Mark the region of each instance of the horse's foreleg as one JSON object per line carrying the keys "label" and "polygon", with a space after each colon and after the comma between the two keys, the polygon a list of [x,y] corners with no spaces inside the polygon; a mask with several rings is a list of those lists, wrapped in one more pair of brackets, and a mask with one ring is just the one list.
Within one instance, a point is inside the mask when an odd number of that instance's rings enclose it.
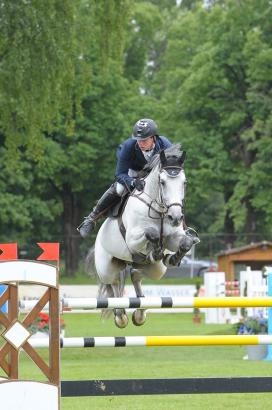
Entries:
{"label": "horse's foreleg", "polygon": [[126,239],[128,247],[133,255],[133,261],[137,263],[148,262],[153,263],[163,258],[163,254],[160,242],[160,235],[159,230],[153,227],[149,227],[144,229],[140,229],[128,230],[129,234]]}
{"label": "horse's foreleg", "polygon": [[145,235],[145,236],[149,243],[150,253],[149,251],[148,257],[150,262],[153,263],[162,259],[163,257],[163,250],[161,245],[160,234],[158,230],[152,227],[146,228]]}
{"label": "horse's foreleg", "polygon": [[[135,292],[137,297],[144,297],[143,291],[141,285],[142,275],[140,271],[132,268],[131,273],[131,279],[134,286]],[[143,325],[146,319],[146,314],[145,310],[141,309],[137,309],[133,312],[132,317],[132,321],[135,326],[139,326]]]}
{"label": "horse's foreleg", "polygon": [[173,254],[168,254],[164,255],[163,262],[166,266],[178,266],[182,259],[191,248],[195,242],[195,238],[191,236],[183,235],[181,239],[179,244],[179,248],[177,252]]}

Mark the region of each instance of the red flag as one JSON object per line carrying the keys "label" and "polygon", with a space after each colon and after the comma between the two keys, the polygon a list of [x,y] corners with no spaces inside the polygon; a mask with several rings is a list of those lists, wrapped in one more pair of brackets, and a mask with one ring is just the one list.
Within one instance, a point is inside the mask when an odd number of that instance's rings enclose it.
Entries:
{"label": "red flag", "polygon": [[39,260],[50,260],[59,261],[59,243],[38,243],[38,244],[43,251],[43,253],[36,259]]}
{"label": "red flag", "polygon": [[0,244],[0,251],[2,251],[2,253],[0,255],[0,260],[7,260],[18,259],[18,252],[17,243],[11,243],[9,244]]}

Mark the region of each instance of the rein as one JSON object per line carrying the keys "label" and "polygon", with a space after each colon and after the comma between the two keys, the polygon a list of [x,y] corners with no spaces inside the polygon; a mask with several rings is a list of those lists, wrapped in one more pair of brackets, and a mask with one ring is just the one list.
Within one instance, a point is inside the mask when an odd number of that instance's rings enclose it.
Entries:
{"label": "rein", "polygon": [[[159,198],[153,199],[150,195],[143,191],[138,194],[135,194],[135,190],[129,194],[129,197],[133,197],[136,198],[143,203],[148,207],[148,218],[155,220],[160,220],[160,234],[159,243],[161,251],[163,250],[164,224],[164,219],[167,214],[169,210],[172,206],[180,206],[182,211],[184,207],[183,200],[182,203],[175,202],[168,205],[164,198],[162,186],[159,179]],[[147,255],[141,253],[133,254],[128,247],[126,240],[126,229],[123,223],[122,216],[122,212],[118,218],[119,229],[126,245],[132,257],[133,262],[138,263],[147,263]],[[174,178],[178,176],[183,168],[183,162],[177,165],[175,164],[171,165],[166,163],[160,167],[159,171],[159,175],[165,170],[170,178]],[[155,212],[158,216],[151,215],[151,211]],[[144,193],[150,200],[143,198]],[[161,165],[165,162],[161,161]]]}
{"label": "rein", "polygon": [[[129,195],[132,197],[134,197],[138,199],[146,205],[147,205],[149,209],[148,212],[148,216],[152,219],[163,219],[167,213],[169,209],[173,206],[180,206],[182,210],[183,208],[183,204],[175,202],[170,204],[171,205],[167,205],[163,197],[163,194],[162,189],[160,183],[159,186],[159,190],[160,202],[151,198],[148,194],[143,191],[139,194],[137,196],[134,192]],[[182,169],[182,167],[172,166],[168,166],[170,167],[164,167],[159,170],[161,174],[162,170],[166,170],[166,171],[171,178],[176,177]],[[151,202],[149,202],[144,199],[139,195],[146,194],[151,200]],[[160,215],[159,216],[158,218],[154,217],[150,214],[151,209]],[[155,208],[154,209],[153,203],[157,204],[163,210],[159,210]]]}

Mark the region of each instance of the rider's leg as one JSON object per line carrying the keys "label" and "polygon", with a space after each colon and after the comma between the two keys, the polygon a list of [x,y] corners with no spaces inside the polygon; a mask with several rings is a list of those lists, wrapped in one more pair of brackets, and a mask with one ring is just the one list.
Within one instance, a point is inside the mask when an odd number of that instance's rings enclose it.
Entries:
{"label": "rider's leg", "polygon": [[118,183],[113,183],[110,187],[102,196],[97,203],[97,204],[93,209],[91,213],[86,217],[85,217],[83,222],[79,226],[77,229],[82,237],[84,238],[88,236],[94,228],[95,224],[95,221],[103,215],[110,209],[118,203],[125,189],[122,185]]}

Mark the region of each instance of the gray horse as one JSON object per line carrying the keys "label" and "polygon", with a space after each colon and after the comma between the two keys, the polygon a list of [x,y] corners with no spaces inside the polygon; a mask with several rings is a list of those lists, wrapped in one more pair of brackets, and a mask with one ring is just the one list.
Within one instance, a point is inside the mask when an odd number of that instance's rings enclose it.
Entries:
{"label": "gray horse", "polygon": [[[151,161],[146,167],[145,187],[142,192],[134,191],[129,197],[121,218],[107,218],[98,231],[94,249],[90,251],[87,257],[87,267],[91,270],[90,265],[94,263],[96,274],[100,285],[98,297],[122,297],[124,293],[125,281],[128,271],[131,277],[137,297],[144,297],[141,285],[142,278],[160,279],[165,273],[168,266],[176,266],[190,249],[194,243],[198,243],[199,239],[192,229],[184,229],[184,217],[183,210],[186,180],[183,164],[185,159],[185,153],[177,144],[154,156]],[[115,323],[120,328],[127,327],[128,319],[125,309],[114,309]],[[138,309],[133,313],[132,320],[135,325],[142,325],[147,317],[144,310]]]}

